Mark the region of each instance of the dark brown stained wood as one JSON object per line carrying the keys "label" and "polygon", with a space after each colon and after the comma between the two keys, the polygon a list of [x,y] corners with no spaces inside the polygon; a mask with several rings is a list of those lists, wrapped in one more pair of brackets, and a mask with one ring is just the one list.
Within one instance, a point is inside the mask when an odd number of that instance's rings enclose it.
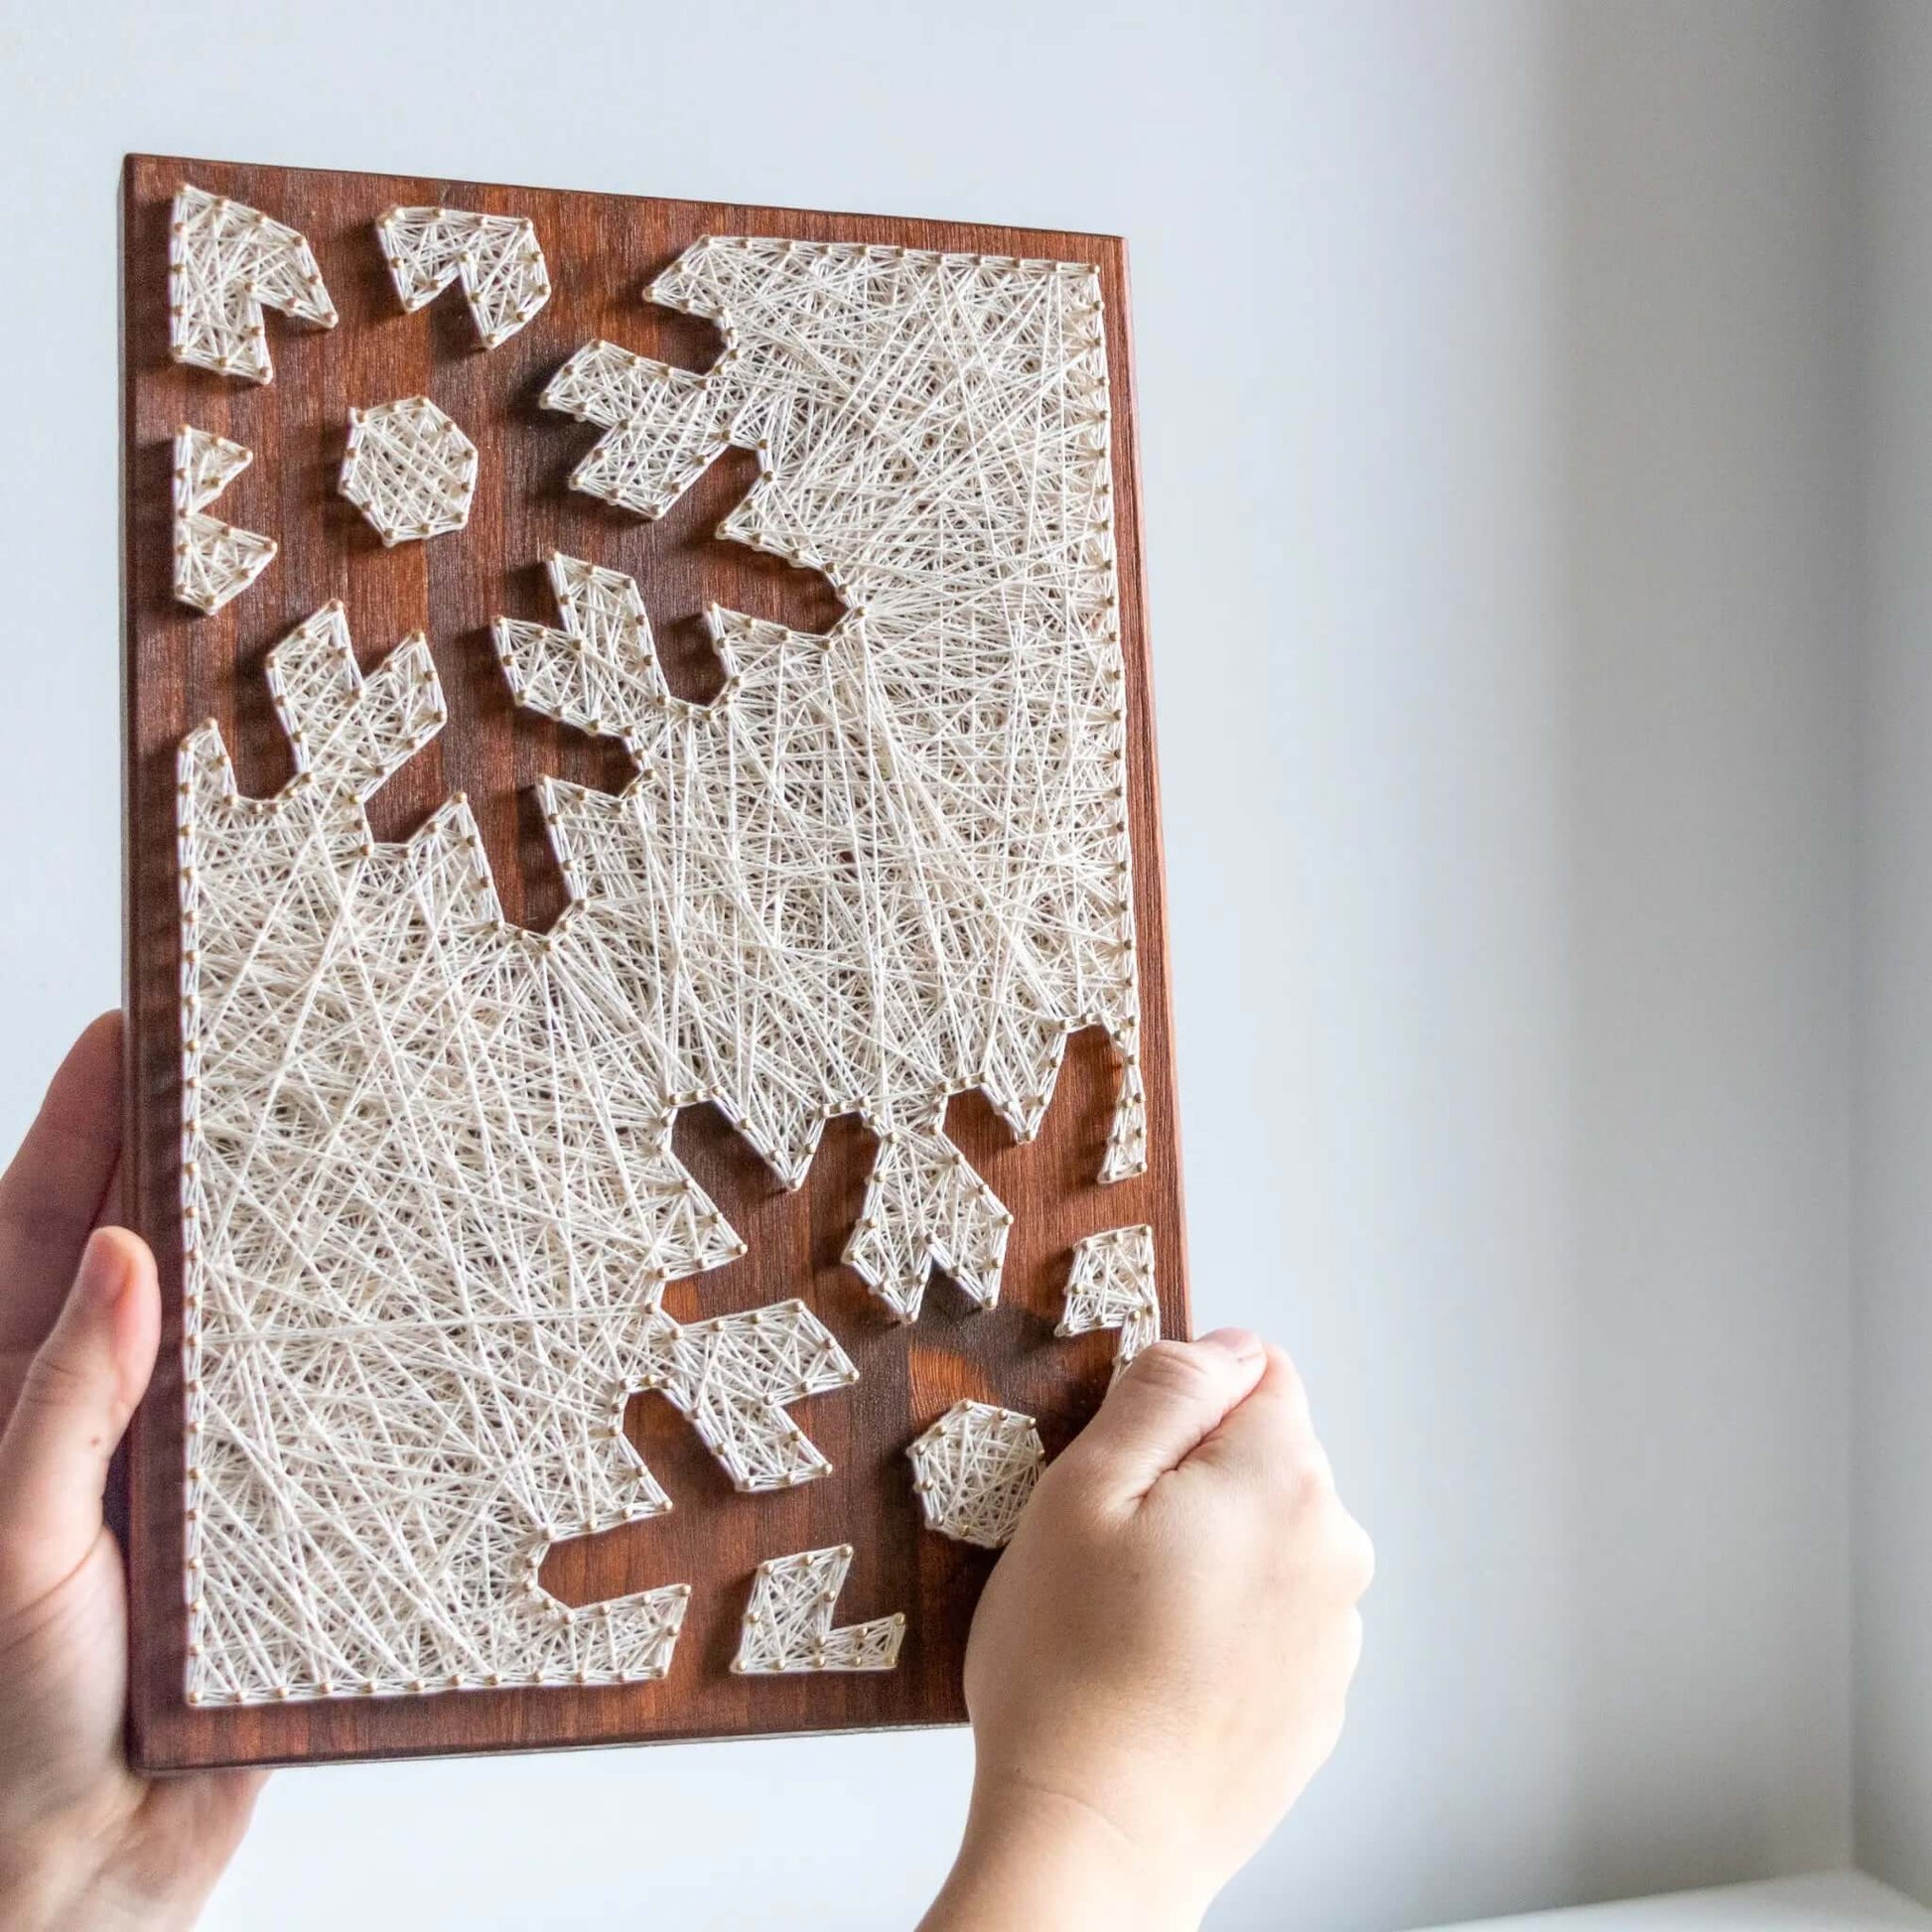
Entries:
{"label": "dark brown stained wood", "polygon": [[[974,1601],[993,1559],[921,1528],[904,1447],[962,1394],[1036,1414],[1049,1454],[1063,1447],[1104,1395],[1115,1337],[1053,1338],[1073,1241],[1136,1220],[1155,1225],[1165,1332],[1188,1332],[1124,244],[1116,237],[134,156],[123,178],[127,1090],[126,1202],[159,1257],[168,1312],[160,1367],[131,1439],[132,1754],[148,1770],[957,1722],[961,1659]],[[1112,386],[1121,603],[1130,691],[1130,777],[1152,1168],[1110,1188],[1095,1183],[1116,1080],[1100,1035],[1073,1039],[1044,1133],[1018,1148],[978,1095],[954,1101],[949,1129],[1016,1215],[999,1309],[975,1314],[948,1282],[935,1282],[916,1324],[897,1326],[838,1259],[862,1195],[871,1143],[854,1119],[832,1124],[806,1186],[787,1195],[711,1109],[680,1117],[676,1148],[751,1245],[735,1266],[671,1287],[665,1306],[681,1319],[803,1295],[860,1367],[857,1387],[795,1408],[834,1474],[779,1496],[738,1496],[688,1427],[653,1396],[632,1403],[628,1427],[676,1505],[669,1516],[553,1550],[543,1580],[573,1603],[681,1580],[695,1591],[669,1678],[641,1687],[523,1690],[233,1709],[189,1709],[182,1696],[178,936],[174,759],[181,736],[207,716],[220,720],[245,792],[270,793],[292,772],[262,678],[265,652],[305,616],[341,597],[365,670],[414,630],[427,632],[450,705],[450,724],[371,803],[378,836],[405,837],[456,789],[476,807],[507,916],[538,927],[556,918],[564,897],[529,788],[544,773],[618,790],[630,774],[621,752],[512,707],[487,640],[498,613],[556,621],[542,563],[554,548],[628,572],[639,582],[673,682],[688,696],[707,696],[716,670],[696,621],[711,601],[809,630],[828,627],[841,608],[825,580],[710,535],[753,479],[753,460],[733,452],[655,525],[569,490],[565,479],[599,432],[536,407],[543,383],[592,337],[700,369],[720,348],[708,325],[646,305],[641,290],[692,241],[708,233],[771,235],[1092,262],[1103,276]],[[308,235],[343,320],[329,333],[267,317],[275,380],[265,388],[175,365],[166,352],[169,205],[183,180],[250,204]],[[405,316],[370,225],[399,203],[525,214],[534,220],[556,291],[537,319],[498,349],[483,353],[458,291]],[[389,551],[335,487],[350,407],[428,393],[478,444],[481,482],[467,531]],[[909,1626],[897,1671],[881,1675],[738,1679],[727,1672],[755,1566],[763,1558],[845,1540],[857,1551],[838,1621],[905,1610]],[[241,442],[256,455],[213,513],[278,539],[282,551],[254,587],[209,619],[171,601],[171,437],[184,421]]]}

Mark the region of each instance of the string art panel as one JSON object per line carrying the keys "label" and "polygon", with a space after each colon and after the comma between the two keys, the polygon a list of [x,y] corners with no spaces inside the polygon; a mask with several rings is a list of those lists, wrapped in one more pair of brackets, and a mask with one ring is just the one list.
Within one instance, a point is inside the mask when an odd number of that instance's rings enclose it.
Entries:
{"label": "string art panel", "polygon": [[132,1443],[133,1749],[152,1768],[954,1721],[972,1602],[1038,1475],[1101,1400],[1117,1354],[1187,1329],[1122,248],[1113,238],[134,157],[124,180],[128,712],[128,1209],[162,1258],[170,1337]]}

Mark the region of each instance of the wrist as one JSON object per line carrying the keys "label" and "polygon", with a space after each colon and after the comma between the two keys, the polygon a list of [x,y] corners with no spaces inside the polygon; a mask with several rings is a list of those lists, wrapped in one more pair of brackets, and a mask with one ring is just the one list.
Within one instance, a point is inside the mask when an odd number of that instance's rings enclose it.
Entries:
{"label": "wrist", "polygon": [[921,1932],[1035,1932],[1043,1925],[1072,1932],[1192,1932],[1207,1902],[1158,1857],[1124,1833],[1094,1806],[1070,1794],[1023,1782],[994,1790],[976,1785],[961,1850],[939,1896],[922,1924]]}
{"label": "wrist", "polygon": [[28,1831],[11,1837],[0,1849],[0,1925],[29,1932],[75,1922],[77,1906],[87,1890],[91,1873],[59,1844],[46,1843],[44,1834]]}

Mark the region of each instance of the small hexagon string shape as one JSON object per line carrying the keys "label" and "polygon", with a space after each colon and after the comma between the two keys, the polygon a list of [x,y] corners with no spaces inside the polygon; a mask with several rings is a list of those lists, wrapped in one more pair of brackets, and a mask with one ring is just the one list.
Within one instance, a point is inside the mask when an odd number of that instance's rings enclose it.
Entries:
{"label": "small hexagon string shape", "polygon": [[241,445],[200,429],[182,425],[176,434],[173,484],[174,532],[174,594],[178,601],[206,614],[213,614],[250,585],[275,556],[279,547],[272,538],[230,525],[207,512],[207,508],[253,460],[253,452]]}
{"label": "small hexagon string shape", "polygon": [[756,1571],[752,1594],[742,1622],[739,1649],[730,1669],[737,1675],[767,1675],[824,1672],[883,1672],[895,1669],[907,1620],[902,1612],[847,1626],[833,1627],[833,1609],[853,1560],[852,1546],[842,1545],[766,1560]]}
{"label": "small hexagon string shape", "polygon": [[361,511],[387,547],[461,530],[467,523],[477,479],[478,450],[460,427],[429,398],[417,395],[367,410],[351,410],[349,434],[340,480],[341,493]]}
{"label": "small hexagon string shape", "polygon": [[265,384],[273,375],[263,317],[264,307],[322,328],[334,328],[339,319],[307,239],[300,232],[247,206],[183,183],[173,204],[169,258],[170,351],[175,361]]}
{"label": "small hexagon string shape", "polygon": [[972,1400],[961,1400],[916,1440],[907,1450],[914,1468],[914,1484],[928,1528],[953,1539],[991,1549],[1003,1548],[1012,1536],[1044,1462],[1044,1453],[1034,1417]]}
{"label": "small hexagon string shape", "polygon": [[532,222],[527,217],[489,214],[433,207],[391,207],[376,222],[377,235],[397,293],[406,312],[420,310],[460,278],[467,304],[484,348],[496,348],[530,321],[549,299],[551,288],[547,268]]}
{"label": "small hexagon string shape", "polygon": [[1154,1236],[1151,1226],[1139,1224],[1102,1231],[1084,1239],[1075,1246],[1062,1316],[1054,1332],[1064,1337],[1109,1327],[1120,1330],[1113,1372],[1115,1376],[1160,1335],[1160,1312],[1155,1276]]}

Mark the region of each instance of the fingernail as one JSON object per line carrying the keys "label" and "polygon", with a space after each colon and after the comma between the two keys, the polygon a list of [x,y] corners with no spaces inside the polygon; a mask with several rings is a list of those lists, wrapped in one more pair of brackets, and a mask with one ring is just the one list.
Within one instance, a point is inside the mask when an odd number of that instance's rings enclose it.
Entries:
{"label": "fingernail", "polygon": [[77,1270],[73,1294],[76,1302],[100,1311],[111,1309],[117,1302],[125,1285],[128,1271],[119,1244],[106,1236],[105,1230],[96,1230],[88,1239]]}
{"label": "fingernail", "polygon": [[1236,1327],[1224,1327],[1212,1331],[1198,1338],[1201,1344],[1218,1348],[1245,1363],[1260,1359],[1265,1354],[1265,1346],[1261,1338],[1251,1331]]}

